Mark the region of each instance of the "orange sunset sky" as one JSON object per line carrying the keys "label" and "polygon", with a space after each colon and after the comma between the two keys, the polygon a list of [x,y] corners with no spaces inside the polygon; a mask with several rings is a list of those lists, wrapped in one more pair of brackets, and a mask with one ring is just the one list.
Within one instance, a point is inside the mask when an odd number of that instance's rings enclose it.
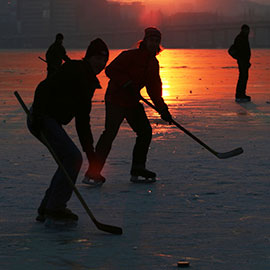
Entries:
{"label": "orange sunset sky", "polygon": [[[180,11],[186,12],[187,11],[203,11],[216,10],[218,5],[223,2],[224,4],[224,1],[229,2],[235,3],[241,1],[245,2],[245,0],[109,0],[107,1],[116,2],[123,2],[127,3],[136,2],[141,2],[145,4],[149,9],[159,9],[166,13],[174,13]],[[257,2],[255,3],[269,4],[270,6],[270,0],[247,0],[246,1]]]}

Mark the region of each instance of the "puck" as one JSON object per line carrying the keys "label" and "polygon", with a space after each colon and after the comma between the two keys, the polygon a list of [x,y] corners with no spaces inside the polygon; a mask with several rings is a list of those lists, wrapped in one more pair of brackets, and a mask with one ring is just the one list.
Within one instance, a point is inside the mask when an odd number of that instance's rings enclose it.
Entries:
{"label": "puck", "polygon": [[184,267],[182,268],[186,267],[189,267],[190,263],[187,261],[178,261],[177,265],[179,266],[177,267]]}

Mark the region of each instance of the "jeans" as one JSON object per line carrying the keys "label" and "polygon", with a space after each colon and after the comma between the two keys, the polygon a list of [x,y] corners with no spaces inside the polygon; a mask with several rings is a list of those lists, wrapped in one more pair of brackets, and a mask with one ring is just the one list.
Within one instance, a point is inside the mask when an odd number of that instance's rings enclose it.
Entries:
{"label": "jeans", "polygon": [[239,76],[238,81],[236,89],[236,98],[240,98],[246,95],[246,88],[248,79],[248,75],[250,64],[249,62],[243,61],[239,61],[238,59],[237,64],[238,62]]}
{"label": "jeans", "polygon": [[[67,171],[73,182],[75,184],[76,180],[82,164],[83,159],[80,151],[67,134],[61,125],[55,119],[45,116],[44,116],[39,119],[39,127],[41,131],[46,138]],[[67,203],[71,197],[73,190],[61,168],[59,166],[58,168],[53,176],[49,187],[46,192],[44,197],[41,203],[39,210],[44,211],[45,209],[52,210],[60,210],[66,208]],[[39,134],[36,130],[32,123],[28,117],[27,124],[29,129],[32,134],[36,137],[46,146]]]}
{"label": "jeans", "polygon": [[151,142],[152,136],[152,129],[149,121],[146,115],[142,104],[138,103],[137,107],[127,108],[118,106],[113,104],[109,102],[106,102],[106,110],[105,129],[100,137],[96,146],[96,161],[95,170],[99,172],[101,171],[103,167],[111,149],[113,141],[116,137],[121,124],[125,118],[137,136],[135,145],[133,151],[133,156],[132,167],[137,166],[144,167],[146,162],[149,146]]}

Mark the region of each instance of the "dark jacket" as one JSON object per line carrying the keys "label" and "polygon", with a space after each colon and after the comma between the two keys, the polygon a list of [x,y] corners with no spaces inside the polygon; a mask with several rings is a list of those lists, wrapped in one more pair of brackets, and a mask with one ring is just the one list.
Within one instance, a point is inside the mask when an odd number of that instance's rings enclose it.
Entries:
{"label": "dark jacket", "polygon": [[121,106],[128,107],[136,106],[139,101],[138,95],[132,95],[127,91],[130,89],[123,87],[130,82],[132,83],[138,94],[142,88],[146,86],[147,93],[157,108],[160,109],[167,107],[162,97],[162,84],[159,72],[159,63],[156,57],[151,56],[147,50],[143,49],[134,49],[132,50],[124,51],[111,62],[107,67],[105,71],[110,80],[107,88],[105,100]]}
{"label": "dark jacket", "polygon": [[244,62],[245,62],[249,63],[251,55],[251,53],[248,36],[246,36],[241,33],[235,38],[234,43],[235,47],[237,51],[237,60]]}
{"label": "dark jacket", "polygon": [[93,139],[91,131],[90,122],[91,102],[95,89],[101,88],[98,80],[92,70],[88,62],[81,60],[71,60],[70,62],[64,63],[58,73],[54,76],[41,82],[36,89],[32,108],[34,117],[39,117],[43,115],[46,115],[55,119],[61,124],[66,125],[75,117],[76,129],[83,149],[86,153],[90,149],[92,149]]}
{"label": "dark jacket", "polygon": [[62,63],[62,60],[67,61],[68,61],[71,59],[67,56],[66,51],[63,45],[56,42],[54,42],[49,48],[46,53],[46,59],[48,66],[53,68],[56,69],[60,67]]}

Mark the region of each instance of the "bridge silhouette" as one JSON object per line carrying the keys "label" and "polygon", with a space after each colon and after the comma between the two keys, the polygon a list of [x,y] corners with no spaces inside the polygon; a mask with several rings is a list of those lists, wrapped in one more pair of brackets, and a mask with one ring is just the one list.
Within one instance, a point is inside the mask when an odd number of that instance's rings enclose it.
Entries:
{"label": "bridge silhouette", "polygon": [[[235,22],[231,23],[201,24],[174,26],[165,25],[160,27],[162,34],[162,44],[167,48],[228,48],[233,42],[241,27],[244,22]],[[129,48],[139,40],[143,38],[143,31],[141,28],[136,31],[122,31],[121,29],[92,34],[93,37],[99,36],[105,39],[112,48]],[[250,43],[253,48],[270,48],[270,21],[262,21],[250,22],[247,24],[251,27],[250,39],[249,37]],[[89,35],[80,35],[80,33],[76,39],[83,39],[87,38],[89,42]]]}
{"label": "bridge silhouette", "polygon": [[[236,36],[240,31],[241,25],[244,23],[235,22],[233,23],[222,23],[199,25],[175,26],[169,27],[167,26],[162,29],[164,34],[164,42],[169,44],[170,47],[214,47],[212,48],[226,47],[227,48],[233,41]],[[248,23],[251,29],[250,40],[251,46],[256,47],[270,48],[270,21],[259,21]]]}

